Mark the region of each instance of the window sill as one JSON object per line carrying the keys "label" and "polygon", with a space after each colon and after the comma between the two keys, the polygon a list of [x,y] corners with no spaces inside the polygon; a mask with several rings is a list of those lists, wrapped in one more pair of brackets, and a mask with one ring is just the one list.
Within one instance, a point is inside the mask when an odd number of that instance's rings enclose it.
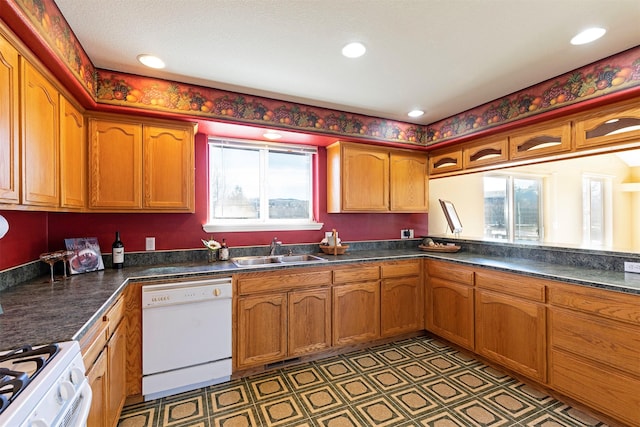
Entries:
{"label": "window sill", "polygon": [[268,224],[203,224],[203,230],[208,233],[221,232],[242,232],[265,231],[294,231],[321,230],[325,223],[309,222],[308,223]]}

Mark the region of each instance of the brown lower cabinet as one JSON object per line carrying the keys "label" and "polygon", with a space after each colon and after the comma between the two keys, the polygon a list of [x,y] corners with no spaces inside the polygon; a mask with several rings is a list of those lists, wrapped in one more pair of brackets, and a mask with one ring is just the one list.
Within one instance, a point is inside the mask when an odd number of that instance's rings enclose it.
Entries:
{"label": "brown lower cabinet", "polygon": [[476,352],[534,380],[541,382],[546,382],[546,330],[545,283],[537,280],[505,273],[501,273],[485,270],[478,270],[475,274],[476,291],[475,300],[475,323]]}
{"label": "brown lower cabinet", "polygon": [[640,426],[640,296],[577,286],[557,284],[549,289],[549,383],[554,389],[632,426]]}
{"label": "brown lower cabinet", "polygon": [[333,287],[333,346],[339,346],[375,340],[380,337],[380,281],[372,281],[351,283]]}
{"label": "brown lower cabinet", "polygon": [[331,331],[330,327],[331,305],[330,291],[331,275],[330,270],[322,271],[295,270],[277,271],[261,273],[250,273],[236,276],[235,283],[237,292],[236,315],[237,328],[234,332],[236,347],[233,363],[237,370],[276,362],[329,348],[331,344]]}
{"label": "brown lower cabinet", "polygon": [[[388,262],[347,264],[334,267],[305,268],[235,274],[234,279],[234,373],[300,356],[357,343],[361,344],[402,331],[421,330],[423,316],[427,330],[627,425],[640,426],[640,295],[570,284],[457,263],[429,259]],[[129,333],[128,348],[118,345],[118,331],[108,335],[118,318],[118,302],[99,326],[95,324],[80,343],[94,393],[94,406],[90,415],[89,426],[106,425],[106,414],[121,400],[106,396],[117,391],[119,358],[113,355],[126,353],[129,357],[129,394],[139,392],[140,374],[139,358],[140,346],[139,285],[129,292],[127,308]],[[424,311],[413,304],[416,295],[423,295]],[[425,290],[421,289],[424,266]]]}
{"label": "brown lower cabinet", "polygon": [[381,317],[380,321],[382,337],[389,337],[424,329],[423,281],[421,264],[421,260],[410,260],[385,263],[381,265],[381,301],[380,305]]}
{"label": "brown lower cabinet", "polygon": [[86,374],[92,390],[92,401],[87,423],[87,427],[112,427],[116,425],[126,397],[127,335],[127,323],[124,319],[124,302],[121,297],[93,327],[87,333],[80,342],[84,362],[87,367]]}
{"label": "brown lower cabinet", "polygon": [[452,342],[472,351],[475,349],[474,289],[474,273],[471,268],[433,261],[426,261],[427,278],[426,283],[426,329]]}
{"label": "brown lower cabinet", "polygon": [[439,335],[513,371],[529,378],[608,416],[626,425],[640,427],[640,295],[570,284],[443,261],[426,260],[426,328]]}
{"label": "brown lower cabinet", "polygon": [[234,335],[235,339],[234,368],[237,371],[320,352],[331,348],[372,341],[382,337],[398,335],[423,329],[422,278],[422,261],[417,259],[398,262],[358,264],[314,269],[291,269],[275,271],[239,274],[235,277],[236,294]]}

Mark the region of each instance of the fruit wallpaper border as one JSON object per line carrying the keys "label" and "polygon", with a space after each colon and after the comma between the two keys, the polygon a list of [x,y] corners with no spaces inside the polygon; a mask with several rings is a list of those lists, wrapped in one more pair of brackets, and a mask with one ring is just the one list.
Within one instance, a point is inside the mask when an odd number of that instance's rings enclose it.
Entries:
{"label": "fruit wallpaper border", "polygon": [[52,52],[66,65],[68,70],[98,103],[180,114],[223,121],[230,121],[290,130],[347,136],[380,141],[427,146],[454,139],[583,101],[634,88],[640,88],[640,45],[636,47],[541,83],[426,126],[372,117],[182,83],[98,69],[94,67],[53,0],[8,0],[19,7],[40,37],[44,39]]}

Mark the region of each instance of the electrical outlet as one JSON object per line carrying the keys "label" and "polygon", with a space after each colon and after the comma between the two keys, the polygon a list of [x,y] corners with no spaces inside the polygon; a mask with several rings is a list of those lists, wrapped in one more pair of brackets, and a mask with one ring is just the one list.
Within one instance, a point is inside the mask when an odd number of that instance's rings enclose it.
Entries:
{"label": "electrical outlet", "polygon": [[625,272],[638,273],[640,273],[640,262],[624,262],[624,268]]}
{"label": "electrical outlet", "polygon": [[409,232],[409,238],[412,239],[414,238],[414,229],[410,229],[408,230]]}
{"label": "electrical outlet", "polygon": [[149,251],[154,251],[155,249],[155,237],[146,237],[146,250]]}

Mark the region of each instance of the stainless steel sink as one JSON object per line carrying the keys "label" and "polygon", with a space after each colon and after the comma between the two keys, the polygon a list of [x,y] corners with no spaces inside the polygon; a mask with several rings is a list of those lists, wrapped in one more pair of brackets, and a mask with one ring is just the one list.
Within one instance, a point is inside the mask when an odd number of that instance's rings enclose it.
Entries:
{"label": "stainless steel sink", "polygon": [[257,256],[237,257],[230,259],[237,267],[249,267],[264,266],[278,264],[304,264],[320,262],[326,262],[326,259],[314,255],[306,254],[301,255],[290,255],[268,256]]}
{"label": "stainless steel sink", "polygon": [[325,259],[314,255],[306,254],[301,255],[286,255],[279,258],[279,261],[283,263],[294,263],[319,262],[328,261]]}

